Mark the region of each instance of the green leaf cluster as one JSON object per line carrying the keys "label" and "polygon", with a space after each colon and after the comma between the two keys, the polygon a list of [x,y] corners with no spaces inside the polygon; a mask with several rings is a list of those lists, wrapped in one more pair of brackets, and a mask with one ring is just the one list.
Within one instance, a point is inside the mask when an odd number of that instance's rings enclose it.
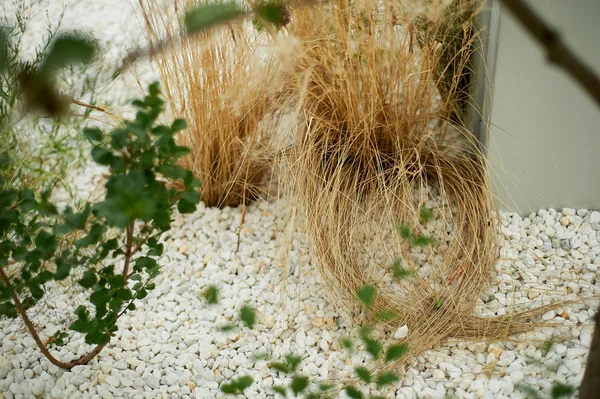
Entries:
{"label": "green leaf cluster", "polygon": [[[85,204],[78,210],[68,207],[60,212],[50,201],[51,191],[38,192],[28,187],[16,189],[4,182],[0,191],[0,265],[3,269],[3,278],[0,282],[0,316],[17,317],[18,313],[14,301],[15,294],[26,310],[32,307],[44,296],[46,282],[64,280],[76,269],[82,270],[76,283],[89,292],[90,306],[82,305],[75,309],[75,319],[69,328],[84,335],[87,344],[106,345],[117,329],[117,320],[124,313],[135,309],[134,301],[145,298],[155,287],[153,280],[159,273],[160,267],[157,257],[162,255],[164,247],[159,241],[160,235],[170,229],[173,212],[177,209],[182,213],[194,212],[200,199],[197,190],[201,182],[176,162],[190,151],[176,143],[175,135],[186,127],[185,120],[176,120],[170,125],[159,124],[158,120],[165,106],[157,83],[150,86],[146,97],[132,103],[138,109],[135,117],[108,133],[96,128],[84,129],[83,134],[94,146],[91,152],[92,158],[109,169],[105,196],[98,202]],[[85,42],[57,42],[53,48],[60,50],[61,54],[50,53],[41,70],[49,74],[67,63],[86,60],[93,55],[90,51],[85,52]],[[61,346],[69,336],[64,332],[57,332],[50,342]],[[217,293],[212,291],[206,299],[216,301]],[[179,181],[182,191],[174,188],[174,181]],[[12,265],[18,266],[16,273],[12,272]]]}
{"label": "green leaf cluster", "polygon": [[[74,64],[90,64],[95,58],[97,51],[97,46],[94,40],[81,35],[66,33],[61,34],[54,38],[51,43],[47,43],[46,51],[37,58],[34,63],[23,62],[18,59],[17,48],[11,44],[11,34],[13,30],[7,27],[0,26],[0,72],[3,76],[0,81],[5,82],[13,81],[18,84],[18,96],[10,99],[17,102],[19,96],[25,102],[29,109],[34,109],[53,116],[60,116],[65,115],[69,107],[69,101],[56,87],[56,79],[59,72]],[[9,99],[8,93],[1,93],[7,95],[1,97],[5,100]]]}
{"label": "green leaf cluster", "polygon": [[[400,236],[408,242],[411,246],[420,247],[433,245],[437,242],[433,236],[415,233],[413,229],[409,226],[401,222],[397,227],[398,232]],[[432,211],[422,206],[419,213],[421,223],[426,224],[432,220],[434,216]]]}
{"label": "green leaf cluster", "polygon": [[236,395],[238,394],[242,394],[246,389],[252,385],[253,381],[252,377],[248,376],[242,376],[232,380],[228,383],[225,383],[221,385],[220,389],[223,393]]}

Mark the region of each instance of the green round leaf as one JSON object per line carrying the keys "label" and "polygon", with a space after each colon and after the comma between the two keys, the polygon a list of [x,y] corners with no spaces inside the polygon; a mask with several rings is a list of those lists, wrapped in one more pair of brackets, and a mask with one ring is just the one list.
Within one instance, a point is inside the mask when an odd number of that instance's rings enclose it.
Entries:
{"label": "green round leaf", "polygon": [[174,134],[176,132],[181,131],[187,128],[187,123],[185,119],[175,119],[171,126],[171,130]]}
{"label": "green round leaf", "polygon": [[96,272],[95,274],[92,270],[88,270],[86,271],[85,271],[82,277],[79,281],[79,284],[83,287],[88,289],[92,287],[96,284],[97,280]]}
{"label": "green round leaf", "polygon": [[365,285],[359,289],[356,295],[359,300],[366,306],[368,307],[372,306],[376,293],[376,291],[374,287],[369,285]]}
{"label": "green round leaf", "polygon": [[83,135],[89,140],[93,142],[100,142],[102,141],[104,136],[101,130],[97,128],[87,128],[83,130]]}
{"label": "green round leaf", "polygon": [[241,308],[240,313],[240,318],[245,325],[250,328],[253,328],[256,322],[256,318],[254,309],[248,305],[246,305]]}

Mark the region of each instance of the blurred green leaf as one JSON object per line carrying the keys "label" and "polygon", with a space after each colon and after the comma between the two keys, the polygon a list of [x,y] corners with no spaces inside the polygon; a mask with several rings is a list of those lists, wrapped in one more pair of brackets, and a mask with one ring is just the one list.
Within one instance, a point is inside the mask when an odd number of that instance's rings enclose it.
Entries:
{"label": "blurred green leaf", "polygon": [[411,269],[403,267],[402,265],[402,261],[400,258],[396,258],[392,261],[391,266],[393,277],[399,280],[400,280],[412,277],[414,273]]}
{"label": "blurred green leaf", "polygon": [[356,295],[359,300],[366,306],[368,307],[372,306],[376,293],[376,291],[374,287],[369,285],[364,285],[357,291]]}
{"label": "blurred green leaf", "polygon": [[421,207],[420,210],[420,218],[423,223],[427,223],[431,221],[433,218],[433,212],[427,208],[425,207]]}
{"label": "blurred green leaf", "polygon": [[357,389],[352,386],[348,386],[344,388],[344,389],[347,395],[352,399],[364,399],[364,395]]}
{"label": "blurred green leaf", "polygon": [[235,324],[234,324],[228,323],[230,324],[227,324],[219,326],[219,331],[224,332],[228,332],[233,330],[236,328]]}
{"label": "blurred green leaf", "polygon": [[304,391],[307,387],[309,382],[307,377],[302,375],[294,375],[291,382],[290,387],[294,393],[295,394],[297,394]]}
{"label": "blurred green leaf", "polygon": [[319,391],[323,391],[321,392],[327,391],[333,388],[333,385],[329,383],[326,383],[322,382],[318,384],[318,387]]}
{"label": "blurred green leaf", "polygon": [[64,34],[57,38],[53,43],[45,59],[40,68],[39,75],[41,79],[51,79],[56,71],[73,63],[89,64],[93,59],[96,52],[96,44],[90,40],[79,35],[69,34]]}
{"label": "blurred green leaf", "polygon": [[113,154],[109,151],[104,148],[100,147],[94,147],[92,150],[91,154],[94,161],[101,165],[109,166],[110,165],[113,158]]}
{"label": "blurred green leaf", "polygon": [[290,354],[285,355],[285,357],[287,363],[289,366],[290,371],[296,371],[298,367],[302,360],[301,356]]}
{"label": "blurred green leaf", "polygon": [[375,316],[376,319],[383,321],[390,321],[399,318],[399,316],[396,312],[390,311],[384,311],[377,313]]}
{"label": "blurred green leaf", "polygon": [[532,387],[521,382],[516,385],[516,388],[527,395],[528,398],[536,399],[540,399],[541,397],[540,392]]}
{"label": "blurred green leaf", "polygon": [[211,28],[215,26],[232,20],[244,15],[244,11],[235,2],[228,2],[224,3],[209,3],[194,7],[186,12],[184,23],[188,32],[191,33],[196,33]]}
{"label": "blurred green leaf", "polygon": [[379,356],[383,349],[382,344],[378,341],[372,338],[366,338],[368,339],[364,339],[365,346],[365,350],[376,360],[380,357]]}
{"label": "blurred green leaf", "polygon": [[389,372],[379,375],[376,382],[378,387],[380,387],[391,384],[396,382],[400,379],[399,378],[397,374],[390,372]]}
{"label": "blurred green leaf", "polygon": [[363,340],[371,338],[373,332],[373,328],[369,326],[362,326],[358,328],[358,331],[359,335]]}
{"label": "blurred green leaf", "polygon": [[98,142],[102,141],[104,136],[101,130],[97,128],[87,128],[83,130],[83,135],[89,140],[93,142]]}
{"label": "blurred green leaf", "polygon": [[242,392],[247,388],[251,386],[253,382],[253,378],[249,376],[242,376],[237,379],[237,384],[240,389],[241,393]]}
{"label": "blurred green leaf", "polygon": [[435,244],[435,238],[431,236],[421,235],[414,237],[413,242],[412,240],[412,245],[417,246],[427,246]]}
{"label": "blurred green leaf", "polygon": [[279,371],[277,372],[289,373],[289,367],[287,363],[281,362],[272,362],[269,367],[274,370]]}
{"label": "blurred green leaf", "polygon": [[575,387],[573,386],[560,383],[554,383],[552,387],[551,394],[552,399],[562,399],[571,397],[575,392]]}
{"label": "blurred green leaf", "polygon": [[360,367],[355,367],[355,371],[358,377],[367,384],[371,382],[371,376],[370,372],[367,368],[358,366]]}
{"label": "blurred green leaf", "polygon": [[350,338],[344,337],[343,337],[340,341],[341,346],[346,349],[347,349],[351,354],[354,348],[354,344],[353,342]]}
{"label": "blurred green leaf", "polygon": [[278,393],[279,394],[284,397],[287,397],[287,392],[285,387],[281,386],[273,386],[272,388],[274,392]]}
{"label": "blurred green leaf", "polygon": [[43,289],[37,284],[33,283],[30,283],[27,285],[33,298],[37,299],[41,299],[44,293]]}
{"label": "blurred green leaf", "polygon": [[256,322],[256,318],[254,309],[248,305],[245,305],[241,308],[240,313],[240,318],[245,325],[250,328],[253,328]]}
{"label": "blurred green leaf", "polygon": [[179,179],[184,179],[186,176],[186,170],[178,165],[165,164],[161,165],[157,168],[157,171],[167,178],[178,180]]}
{"label": "blurred green leaf", "polygon": [[187,123],[185,119],[177,119],[172,123],[171,130],[174,133],[183,130],[187,128]]}
{"label": "blurred green leaf", "polygon": [[84,272],[83,276],[79,281],[79,285],[80,285],[85,288],[89,288],[93,287],[96,283],[97,282],[97,278],[96,273],[90,270],[88,270]]}
{"label": "blurred green leaf", "polygon": [[254,6],[255,17],[253,21],[256,27],[259,31],[261,30],[264,22],[272,24],[279,28],[287,25],[290,20],[290,15],[285,4],[281,1],[263,1]]}
{"label": "blurred green leaf", "polygon": [[554,344],[554,342],[552,341],[546,341],[541,345],[540,350],[543,356],[547,356],[546,355],[550,350]]}
{"label": "blurred green leaf", "polygon": [[393,345],[388,348],[386,352],[385,357],[386,362],[391,362],[397,360],[401,358],[407,354],[409,350],[408,344],[400,344],[396,345]]}
{"label": "blurred green leaf", "polygon": [[208,304],[217,304],[219,299],[218,296],[219,292],[217,287],[215,286],[211,286],[207,287],[203,294]]}
{"label": "blurred green leaf", "polygon": [[409,239],[412,235],[411,229],[408,225],[404,224],[399,224],[398,229],[398,231],[401,237],[405,239]]}
{"label": "blurred green leaf", "polygon": [[229,383],[225,383],[221,385],[220,389],[223,393],[230,394],[242,394],[248,387],[252,385],[253,381],[252,377],[248,376],[244,376],[234,379]]}

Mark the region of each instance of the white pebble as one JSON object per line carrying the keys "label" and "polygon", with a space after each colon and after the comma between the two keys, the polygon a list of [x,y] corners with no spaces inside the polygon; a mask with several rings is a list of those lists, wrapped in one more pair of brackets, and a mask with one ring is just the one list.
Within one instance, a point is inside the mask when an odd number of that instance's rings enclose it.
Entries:
{"label": "white pebble", "polygon": [[488,386],[489,391],[493,394],[497,394],[500,391],[501,387],[500,381],[494,378],[495,379],[491,379]]}
{"label": "white pebble", "polygon": [[445,378],[445,374],[442,370],[436,369],[434,369],[432,373],[432,377],[437,380],[444,380]]}
{"label": "white pebble", "polygon": [[107,377],[106,378],[106,382],[112,386],[116,388],[117,387],[119,387],[120,383],[119,379],[116,377],[112,375],[111,375]]}
{"label": "white pebble", "polygon": [[402,325],[404,326],[399,327],[394,334],[394,338],[397,339],[402,339],[406,337],[408,333],[408,329],[407,325]]}
{"label": "white pebble", "polygon": [[568,369],[572,372],[574,376],[579,376],[582,370],[582,365],[581,361],[577,360],[571,360],[569,359],[564,361],[565,364]]}

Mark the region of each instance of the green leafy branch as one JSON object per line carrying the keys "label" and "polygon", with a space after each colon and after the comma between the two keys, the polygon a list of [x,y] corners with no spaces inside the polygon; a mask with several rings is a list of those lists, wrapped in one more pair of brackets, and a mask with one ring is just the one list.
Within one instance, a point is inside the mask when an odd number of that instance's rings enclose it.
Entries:
{"label": "green leafy branch", "polygon": [[[37,195],[29,188],[17,190],[3,184],[0,199],[0,315],[11,317],[21,316],[31,334],[43,353],[53,364],[66,369],[88,362],[100,352],[117,330],[117,321],[124,313],[135,309],[134,301],[145,298],[155,285],[152,281],[159,273],[160,267],[156,258],[162,255],[164,247],[159,241],[160,234],[170,229],[172,211],[176,208],[182,213],[192,213],[200,199],[197,189],[201,183],[190,172],[177,164],[177,160],[188,153],[189,149],[176,145],[175,134],[187,126],[184,120],[175,120],[170,126],[158,124],[157,120],[164,108],[159,87],[156,83],[149,86],[149,94],[143,99],[134,101],[133,105],[138,109],[134,120],[126,121],[118,128],[107,134],[96,128],[84,130],[83,135],[95,145],[91,153],[95,163],[109,167],[105,198],[99,202],[86,204],[79,213],[68,207],[61,213],[50,201],[50,190]],[[59,281],[68,277],[74,268],[83,268],[84,272],[78,282],[81,287],[91,291],[89,300],[94,309],[81,305],[75,311],[76,318],[69,329],[84,334],[86,344],[97,345],[92,351],[78,359],[68,362],[59,361],[48,350],[27,315],[27,310],[36,304],[45,294],[44,285],[52,280]],[[54,336],[52,342],[57,345],[64,344],[67,334],[59,331]],[[174,188],[173,181],[179,181],[184,188],[180,190]],[[121,270],[117,270],[115,261],[122,262]],[[69,241],[69,245],[58,245],[63,240]]]}

